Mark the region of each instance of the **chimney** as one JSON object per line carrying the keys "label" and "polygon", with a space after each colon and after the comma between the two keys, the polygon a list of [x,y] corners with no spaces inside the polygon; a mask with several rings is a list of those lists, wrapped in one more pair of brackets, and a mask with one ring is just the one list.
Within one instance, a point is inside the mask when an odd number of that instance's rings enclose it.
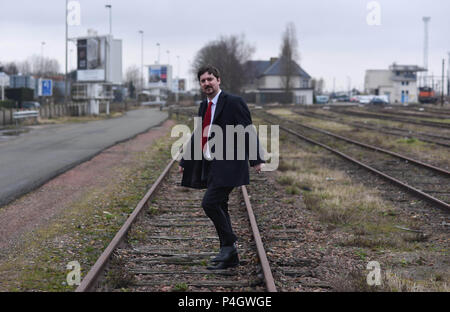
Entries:
{"label": "chimney", "polygon": [[274,64],[278,59],[277,57],[271,57],[270,60],[270,65]]}

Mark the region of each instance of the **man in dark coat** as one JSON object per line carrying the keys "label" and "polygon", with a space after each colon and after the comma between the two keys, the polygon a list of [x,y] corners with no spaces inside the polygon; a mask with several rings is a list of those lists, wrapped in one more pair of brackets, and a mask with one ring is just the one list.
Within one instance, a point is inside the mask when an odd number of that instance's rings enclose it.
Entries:
{"label": "man in dark coat", "polygon": [[[261,155],[259,143],[256,134],[251,127],[252,123],[250,111],[241,97],[226,93],[220,90],[220,73],[214,66],[208,65],[199,70],[198,77],[201,88],[208,98],[200,104],[198,116],[203,118],[201,132],[196,131],[187,146],[179,165],[179,172],[183,174],[181,185],[194,188],[207,189],[202,202],[202,206],[206,214],[213,222],[220,240],[220,254],[212,260],[214,265],[208,267],[208,269],[223,269],[239,265],[238,253],[235,242],[237,238],[233,231],[228,210],[228,203],[229,195],[234,187],[249,184],[249,169],[248,162],[259,173],[264,162]],[[231,133],[234,138],[227,138],[227,126],[237,129],[248,129],[244,134],[244,140],[238,140],[239,133]],[[249,150],[251,142],[256,142],[256,154],[249,158]],[[203,153],[199,153],[198,148],[202,148]],[[201,154],[200,158],[195,156]],[[222,134],[218,135],[217,130]],[[194,140],[198,140],[196,145]]]}

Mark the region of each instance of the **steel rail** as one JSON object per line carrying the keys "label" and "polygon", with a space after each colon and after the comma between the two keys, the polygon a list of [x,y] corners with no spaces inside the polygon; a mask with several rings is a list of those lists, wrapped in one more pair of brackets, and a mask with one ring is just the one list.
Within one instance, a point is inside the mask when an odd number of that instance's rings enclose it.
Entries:
{"label": "steel rail", "polygon": [[338,119],[315,113],[299,111],[292,111],[299,115],[306,116],[312,118],[330,121],[341,124],[351,125],[353,127],[358,128],[362,128],[379,132],[401,137],[416,138],[420,139],[420,140],[425,142],[442,146],[449,148],[450,144],[432,140],[425,137],[429,137],[444,140],[450,139],[447,137],[417,132],[401,133],[393,132],[396,131],[400,132],[406,130],[397,128],[384,127],[384,129],[377,128],[376,126],[365,125],[358,122],[349,123],[345,123],[344,121]]}
{"label": "steel rail", "polygon": [[173,159],[169,163],[156,181],[138,204],[134,210],[112,240],[85,277],[75,291],[76,292],[87,292],[92,291],[100,276],[100,275],[104,270],[113,252],[120,244],[126,236],[132,225],[138,216],[144,208],[148,207],[148,202],[149,200],[168,173],[173,165],[179,154]]}
{"label": "steel rail", "polygon": [[314,144],[322,147],[362,167],[386,179],[391,182],[400,186],[404,188],[410,192],[442,208],[447,212],[450,212],[450,205],[447,203],[438,199],[415,188],[407,184],[384,173],[361,162],[355,159],[324,144],[299,134],[283,126],[279,125],[280,129],[281,129],[297,137]]}
{"label": "steel rail", "polygon": [[450,123],[434,122],[420,119],[416,120],[412,120],[407,118],[395,117],[391,115],[387,115],[372,113],[352,111],[353,110],[341,110],[332,108],[330,111],[341,114],[347,115],[351,115],[375,119],[386,119],[405,123],[416,124],[424,126],[450,128]]}
{"label": "steel rail", "polygon": [[[132,225],[144,208],[148,207],[148,202],[166,176],[179,156],[179,153],[175,158],[171,160],[159,177],[149,190],[141,200],[107,247],[100,256],[76,289],[75,292],[92,292],[111,257],[115,249],[121,245]],[[258,257],[259,257],[266,285],[268,292],[277,292],[273,277],[259,231],[246,188],[242,185],[242,191],[253,234],[256,244]]]}
{"label": "steel rail", "polygon": [[435,171],[445,175],[450,175],[450,171],[425,163],[403,155],[394,152],[375,146],[367,144],[332,133],[328,131],[301,124],[296,123],[290,120],[283,119],[277,116],[276,117],[286,121],[294,123],[299,126],[321,133],[343,140],[347,142],[380,152],[396,157],[403,160],[406,160],[413,163]]}
{"label": "steel rail", "polygon": [[241,187],[245,203],[246,203],[247,211],[249,218],[251,226],[257,249],[258,256],[260,260],[260,262],[265,280],[266,286],[268,292],[277,292],[274,280],[264,247],[261,238],[257,223],[253,211],[249,198],[246,187],[243,186]]}

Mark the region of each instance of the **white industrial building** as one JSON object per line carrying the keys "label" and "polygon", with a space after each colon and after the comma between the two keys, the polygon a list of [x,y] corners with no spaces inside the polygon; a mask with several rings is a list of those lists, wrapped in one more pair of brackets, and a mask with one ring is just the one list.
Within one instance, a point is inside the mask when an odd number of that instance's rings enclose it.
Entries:
{"label": "white industrial building", "polygon": [[118,85],[122,84],[122,40],[118,39],[114,39],[112,35],[99,36],[95,31],[88,31],[88,36],[76,38],[77,46],[77,77],[76,81],[72,86],[72,99],[76,102],[86,103],[89,114],[98,115],[100,110],[100,103],[106,104],[106,111],[109,115],[109,105],[113,98],[113,85]]}
{"label": "white industrial building", "polygon": [[369,94],[378,95],[387,95],[390,104],[401,104],[405,105],[409,103],[414,103],[418,102],[417,72],[424,71],[424,69],[414,65],[398,65],[394,63],[386,70],[367,70],[365,76],[365,92]]}

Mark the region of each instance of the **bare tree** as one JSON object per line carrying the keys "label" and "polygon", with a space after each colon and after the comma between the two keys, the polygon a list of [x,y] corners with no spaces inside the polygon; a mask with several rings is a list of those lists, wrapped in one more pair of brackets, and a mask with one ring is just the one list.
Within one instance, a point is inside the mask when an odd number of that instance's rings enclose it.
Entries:
{"label": "bare tree", "polygon": [[2,69],[1,71],[4,71],[6,74],[11,75],[17,75],[19,72],[19,70],[16,63],[14,62],[9,62],[1,65]]}
{"label": "bare tree", "polygon": [[135,65],[131,65],[126,69],[125,76],[125,80],[127,84],[131,82],[132,82],[134,86],[140,86],[141,82],[141,78],[140,69],[139,67]]}
{"label": "bare tree", "polygon": [[324,89],[325,87],[325,83],[323,78],[318,79],[314,78],[312,78],[311,81],[311,89],[312,87],[315,95],[319,95],[323,94]]}
{"label": "bare tree", "polygon": [[52,75],[57,75],[60,71],[60,67],[59,63],[56,59],[46,58],[35,54],[29,57],[24,61],[17,63],[18,70],[21,74],[30,75],[35,75],[40,77]]}
{"label": "bare tree", "polygon": [[137,87],[140,90],[142,90],[142,82],[141,78],[140,69],[139,67],[135,65],[131,65],[126,69],[125,76],[125,82],[129,89],[129,96],[133,98],[134,98],[135,94],[134,93]]}
{"label": "bare tree", "polygon": [[246,82],[246,76],[244,64],[248,61],[255,50],[255,48],[246,42],[244,34],[240,36],[232,35],[230,37],[222,36],[217,40],[208,43],[202,48],[198,52],[192,66],[193,73],[196,77],[198,69],[205,65],[210,64],[218,68],[221,74],[221,88],[234,93],[240,93]]}
{"label": "bare tree", "polygon": [[297,69],[296,62],[298,59],[298,44],[295,25],[293,22],[287,23],[286,29],[282,36],[282,40],[280,57],[281,67],[281,88],[284,89],[285,97],[286,101],[288,99],[292,91],[293,86],[293,78],[297,73]]}

